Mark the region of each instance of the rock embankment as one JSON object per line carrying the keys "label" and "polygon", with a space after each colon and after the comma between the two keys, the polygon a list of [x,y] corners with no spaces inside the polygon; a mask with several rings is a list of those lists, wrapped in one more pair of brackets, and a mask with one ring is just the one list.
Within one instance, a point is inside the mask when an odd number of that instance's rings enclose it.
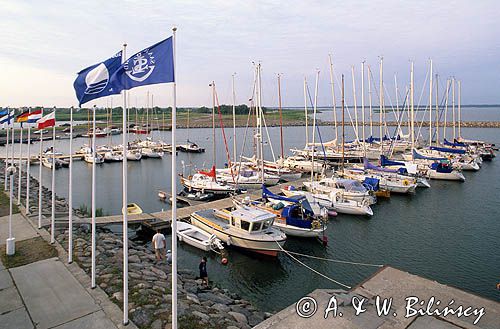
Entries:
{"label": "rock embankment", "polygon": [[[201,282],[192,270],[178,270],[178,311],[181,327],[198,328],[250,328],[258,324],[271,315],[258,310],[247,301],[225,289],[215,287],[207,288],[202,287]],[[171,267],[164,261],[156,262],[153,251],[142,245],[129,240],[129,317],[138,327],[157,329],[168,327],[171,322]],[[122,274],[123,258],[121,237],[104,228],[99,228],[96,250],[96,282],[108,295],[111,299],[121,307],[123,302],[122,288]],[[82,225],[74,230],[74,258],[88,274],[91,270],[91,256],[90,233],[88,225]],[[67,247],[67,231],[56,236],[62,246]]]}

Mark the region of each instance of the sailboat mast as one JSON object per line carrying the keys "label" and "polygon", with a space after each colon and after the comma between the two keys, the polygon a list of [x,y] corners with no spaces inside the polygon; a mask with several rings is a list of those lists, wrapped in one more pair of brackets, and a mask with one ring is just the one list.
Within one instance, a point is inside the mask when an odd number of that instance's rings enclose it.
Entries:
{"label": "sailboat mast", "polygon": [[281,158],[284,159],[284,150],[283,131],[282,113],[282,109],[281,90],[281,75],[279,74],[277,75],[278,81],[278,100],[279,106],[280,126],[280,134],[281,154]]}
{"label": "sailboat mast", "polygon": [[232,109],[233,119],[233,154],[234,160],[232,161],[236,162],[237,160],[237,154],[236,135],[236,126],[235,109],[235,105],[236,101],[235,96],[235,74],[237,73],[233,73],[232,76],[232,95],[233,105]]}
{"label": "sailboat mast", "polygon": [[371,80],[371,76],[372,78],[370,65],[368,65],[368,69],[367,73],[368,77],[368,83],[369,103],[369,112],[370,132],[370,137],[373,137],[373,118],[372,99]]}
{"label": "sailboat mast", "polygon": [[212,114],[212,130],[213,150],[213,166],[216,167],[216,141],[215,136],[216,138],[215,127],[215,83],[213,80],[211,85],[212,89],[212,97],[213,101]]}
{"label": "sailboat mast", "polygon": [[358,120],[356,92],[355,81],[354,69],[354,65],[352,65],[351,68],[352,81],[353,93],[353,103],[354,107],[355,123],[355,137],[357,142],[359,142],[359,133]]}
{"label": "sailboat mast", "polygon": [[412,151],[415,147],[414,124],[414,64],[412,60],[411,64],[410,85],[410,94],[411,120],[411,141]]}
{"label": "sailboat mast", "polygon": [[431,58],[430,61],[430,74],[429,93],[429,146],[432,146],[432,101],[433,81],[433,63]]}
{"label": "sailboat mast", "polygon": [[438,84],[438,74],[436,74],[435,77],[435,103],[436,115],[435,119],[436,131],[436,145],[439,146],[439,106],[438,89],[439,91]]}
{"label": "sailboat mast", "polygon": [[151,104],[150,103],[149,90],[147,93],[147,100],[146,117],[146,132],[149,136],[149,109]]}
{"label": "sailboat mast", "polygon": [[338,128],[337,123],[336,104],[336,100],[334,86],[334,82],[333,65],[332,58],[331,54],[329,54],[330,78],[331,91],[332,95],[333,109],[333,116],[335,131],[335,140],[336,144],[338,140]]}
{"label": "sailboat mast", "polygon": [[462,81],[458,80],[458,138],[461,139],[461,82]]}
{"label": "sailboat mast", "polygon": [[456,125],[455,120],[456,122],[455,113],[455,79],[453,76],[452,81],[452,109],[453,133],[453,140],[457,139],[456,138]]}
{"label": "sailboat mast", "polygon": [[307,100],[307,84],[306,77],[304,77],[304,102],[305,120],[305,137],[306,141],[305,146],[307,148],[309,140],[308,137],[308,119]]}
{"label": "sailboat mast", "polygon": [[345,118],[344,109],[344,76],[342,73],[342,78],[341,82],[342,82],[341,89],[341,93],[342,113],[342,150],[341,167],[342,175],[344,172],[344,167],[345,139],[345,131],[344,122]]}
{"label": "sailboat mast", "polygon": [[446,91],[445,102],[445,107],[444,120],[443,135],[443,139],[446,139],[447,125],[447,117],[449,98],[450,81],[451,80],[447,79]]}
{"label": "sailboat mast", "polygon": [[313,181],[314,175],[314,164],[315,144],[315,139],[316,123],[317,103],[318,88],[319,78],[320,71],[318,69],[316,75],[315,88],[314,103],[313,118],[313,122],[312,143],[313,147],[312,151],[311,166],[311,182]]}
{"label": "sailboat mast", "polygon": [[365,70],[364,66],[365,62],[364,60],[361,64],[361,99],[362,129],[363,150],[363,154],[365,158],[366,156],[366,149],[365,124],[365,115],[364,86],[364,74]]}
{"label": "sailboat mast", "polygon": [[258,123],[257,121],[258,127],[258,133],[260,140],[259,144],[260,148],[261,173],[261,182],[263,186],[265,182],[264,175],[265,177],[264,170],[264,143],[263,139],[262,120],[263,111],[262,110],[262,101],[261,96],[262,92],[261,71],[261,67],[260,62],[257,66],[257,89],[256,87],[257,95],[257,107]]}
{"label": "sailboat mast", "polygon": [[382,156],[383,152],[383,133],[382,118],[384,110],[383,97],[383,57],[381,57],[380,60],[380,79],[379,83],[380,87],[379,94],[379,110],[380,108],[379,115],[379,127],[380,147],[380,153]]}

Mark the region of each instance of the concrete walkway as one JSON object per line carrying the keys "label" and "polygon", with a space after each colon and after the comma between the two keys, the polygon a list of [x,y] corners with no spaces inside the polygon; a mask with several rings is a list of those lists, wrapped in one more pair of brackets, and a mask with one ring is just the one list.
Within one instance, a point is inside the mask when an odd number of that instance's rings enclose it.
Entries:
{"label": "concrete walkway", "polygon": [[[122,313],[118,306],[112,303],[104,292],[100,288],[90,289],[90,279],[82,269],[75,263],[67,264],[67,254],[58,243],[54,245],[61,257],[43,260],[15,268],[6,269],[0,260],[0,329],[25,328],[38,328],[77,329],[91,328],[96,329],[120,328],[137,329],[131,321],[125,328],[121,323]],[[36,229],[34,225],[20,213],[13,217],[13,234],[17,242],[39,236],[48,241],[50,237],[47,231]],[[8,217],[0,217],[0,246],[6,243]]]}

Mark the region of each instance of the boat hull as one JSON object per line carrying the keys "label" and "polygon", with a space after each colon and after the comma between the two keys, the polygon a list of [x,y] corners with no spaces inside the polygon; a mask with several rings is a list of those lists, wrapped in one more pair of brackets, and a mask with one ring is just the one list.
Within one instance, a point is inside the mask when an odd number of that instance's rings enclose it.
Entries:
{"label": "boat hull", "polygon": [[228,245],[245,249],[257,253],[275,257],[282,249],[278,246],[283,246],[286,240],[264,241],[252,240],[234,235],[223,231],[215,227],[215,225],[210,225],[208,221],[200,219],[197,215],[191,215],[191,223],[196,226],[209,233],[217,235],[215,236]]}

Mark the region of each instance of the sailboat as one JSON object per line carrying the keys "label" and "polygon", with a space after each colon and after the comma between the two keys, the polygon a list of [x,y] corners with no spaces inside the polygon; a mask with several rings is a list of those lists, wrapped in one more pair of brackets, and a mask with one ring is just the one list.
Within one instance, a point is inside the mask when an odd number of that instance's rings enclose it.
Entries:
{"label": "sailboat", "polygon": [[189,128],[190,118],[190,111],[188,108],[187,115],[187,143],[185,144],[177,145],[177,149],[181,151],[181,152],[192,153],[201,153],[205,152],[205,149],[201,147],[197,144],[189,140],[189,132],[190,126]]}

